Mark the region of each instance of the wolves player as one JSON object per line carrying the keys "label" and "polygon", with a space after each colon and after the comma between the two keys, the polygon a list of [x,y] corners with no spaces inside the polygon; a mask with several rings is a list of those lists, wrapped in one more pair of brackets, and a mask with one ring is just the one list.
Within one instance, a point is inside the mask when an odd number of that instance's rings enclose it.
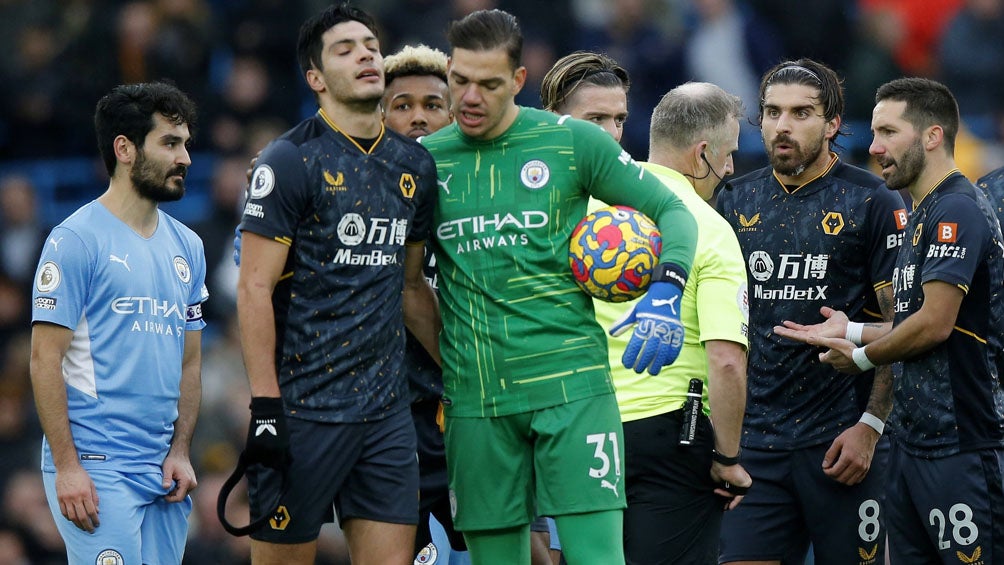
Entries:
{"label": "wolves player", "polygon": [[501,10],[477,11],[452,24],[448,33],[452,51],[448,79],[456,123],[422,139],[436,158],[440,191],[436,222],[444,328],[442,336],[448,468],[457,528],[463,530],[474,563],[529,563],[529,524],[536,511],[556,518],[566,559],[571,563],[622,563],[622,432],[606,358],[605,337],[592,315],[589,299],[575,287],[565,257],[570,232],[585,213],[588,195],[636,208],[655,219],[667,236],[655,283],[633,312],[639,322],[624,361],[639,371],[655,373],[675,359],[684,338],[677,307],[693,255],[697,225],[681,201],[636,165],[612,138],[591,124],[516,105],[513,99],[525,83],[526,69],[520,65],[522,37],[516,18]]}
{"label": "wolves player", "polygon": [[829,148],[841,131],[843,95],[839,78],[831,69],[814,61],[803,59],[780,63],[763,76],[760,88],[760,126],[770,166],[732,181],[718,196],[717,207],[737,233],[746,261],[750,285],[750,352],[748,368],[748,396],[742,439],[742,462],[756,484],[740,506],[723,517],[720,562],[778,562],[787,556],[804,555],[811,540],[817,564],[858,562],[860,555],[883,556],[884,533],[879,505],[884,470],[872,465],[874,450],[891,407],[891,370],[885,366],[876,371],[870,393],[818,361],[814,348],[775,336],[771,328],[782,320],[814,319],[822,306],[837,306],[855,319],[877,319],[876,302],[884,320],[892,317],[892,270],[906,213],[901,198],[885,189],[877,176],[843,162]]}
{"label": "wolves player", "polygon": [[1004,166],[986,174],[977,181],[975,185],[983,190],[994,209],[1000,222],[1004,222]]}
{"label": "wolves player", "polygon": [[31,378],[40,419],[44,432],[42,470],[49,505],[73,565],[113,563],[181,564],[192,503],[188,494],[197,484],[188,453],[201,399],[201,305],[206,299],[204,245],[192,231],[158,209],[158,203],[182,199],[186,173],[191,162],[187,148],[196,117],[194,103],[175,87],[161,82],[118,86],[98,102],[95,118],[99,149],[111,179],[107,191],[52,229],[41,254],[33,295]]}
{"label": "wolves player", "polygon": [[436,192],[434,163],[426,151],[406,137],[384,129],[379,104],[384,91],[383,65],[374,21],[362,11],[343,4],[327,8],[302,25],[296,52],[307,83],[320,103],[318,113],[279,137],[264,150],[256,165],[240,229],[243,233],[238,298],[242,345],[252,393],[252,418],[246,451],[257,463],[248,475],[252,515],[260,515],[281,489],[282,462],[289,450],[288,489],[268,526],[252,534],[252,560],[256,563],[313,563],[321,523],[332,520],[334,506],[353,559],[362,563],[409,563],[413,560],[419,484],[415,432],[411,420],[408,384],[401,367],[405,342],[402,321],[436,359],[437,312],[434,294],[422,274],[423,242],[428,231]]}
{"label": "wolves player", "polygon": [[858,344],[839,337],[847,324],[844,313],[827,311],[828,321],[815,327],[790,324],[776,329],[778,334],[830,349],[819,357],[845,373],[859,373],[879,363],[902,362],[902,375],[896,378],[895,395],[897,429],[891,454],[886,505],[892,563],[1001,563],[1004,557],[1004,489],[1001,482],[1004,463],[1004,396],[1000,382],[1004,340],[1004,245],[993,207],[955,166],[954,149],[960,114],[953,94],[943,85],[925,78],[896,79],[879,87],[871,124],[874,138],[870,147],[890,190],[908,189],[914,204],[894,277],[896,313],[893,324],[866,324]]}

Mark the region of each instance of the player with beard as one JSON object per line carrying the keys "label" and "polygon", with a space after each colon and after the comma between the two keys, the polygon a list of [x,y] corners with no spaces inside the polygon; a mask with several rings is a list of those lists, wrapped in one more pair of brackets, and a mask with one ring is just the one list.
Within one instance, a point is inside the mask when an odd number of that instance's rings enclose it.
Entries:
{"label": "player with beard", "polygon": [[248,470],[250,504],[253,517],[273,511],[268,505],[279,496],[279,508],[266,526],[251,534],[253,563],[313,563],[321,524],[338,517],[354,563],[409,564],[414,560],[414,537],[418,514],[419,477],[407,379],[403,369],[405,323],[419,342],[438,360],[436,299],[422,272],[424,249],[436,196],[435,165],[429,153],[409,138],[384,128],[380,107],[384,89],[383,63],[375,23],[369,15],[346,4],[327,8],[302,25],[297,50],[300,67],[320,106],[318,112],[269,144],[256,163],[241,224],[242,237],[238,301],[242,348],[252,393],[251,418],[245,453],[254,464]]}
{"label": "player with beard", "polygon": [[204,282],[206,266],[202,242],[195,233],[157,208],[159,203],[179,200],[185,193],[184,178],[191,163],[188,148],[196,116],[194,103],[174,86],[162,82],[118,86],[98,102],[95,119],[99,149],[110,177],[108,190],[55,227],[43,247],[33,290],[31,376],[38,413],[45,436],[42,446],[42,473],[48,502],[71,564],[116,563],[181,563],[192,505],[188,494],[198,483],[188,454],[201,400],[201,305],[208,296]]}
{"label": "player with beard", "polygon": [[780,320],[813,320],[824,306],[842,309],[854,320],[891,320],[893,314],[892,285],[893,264],[907,216],[901,198],[883,188],[879,177],[843,162],[831,149],[841,131],[843,96],[840,80],[831,69],[812,60],[781,62],[763,76],[760,87],[760,126],[770,165],[731,182],[731,189],[720,192],[716,207],[736,230],[747,265],[750,288],[750,341],[748,367],[748,396],[742,436],[742,463],[755,483],[741,505],[724,516],[721,540],[721,563],[778,563],[787,557],[804,556],[811,541],[817,565],[857,562],[864,556],[882,556],[885,535],[880,505],[883,471],[872,457],[891,407],[891,370],[884,366],[857,383],[818,361],[815,348],[778,337],[771,330]]}
{"label": "player with beard", "polygon": [[890,190],[907,189],[914,204],[896,266],[894,284],[896,310],[894,323],[866,324],[857,343],[846,340],[847,317],[841,312],[825,312],[826,322],[811,327],[787,322],[775,332],[826,350],[819,358],[845,373],[857,374],[881,363],[902,362],[902,374],[895,379],[896,429],[890,459],[886,507],[891,563],[1001,563],[1004,558],[1004,489],[1001,484],[1004,461],[1004,395],[1000,381],[1004,342],[1004,244],[994,211],[986,196],[963,176],[954,162],[955,141],[959,126],[959,110],[953,94],[944,85],[927,79],[907,78],[889,82],[878,88],[871,126],[874,137],[869,152],[875,156]]}

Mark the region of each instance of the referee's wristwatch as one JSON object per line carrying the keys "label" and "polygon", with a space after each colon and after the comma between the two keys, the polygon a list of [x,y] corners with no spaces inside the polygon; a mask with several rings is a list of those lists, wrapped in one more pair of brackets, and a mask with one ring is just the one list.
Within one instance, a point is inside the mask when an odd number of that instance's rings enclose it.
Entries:
{"label": "referee's wristwatch", "polygon": [[739,459],[741,452],[741,447],[735,456],[727,456],[721,453],[714,449],[712,453],[712,458],[714,462],[718,463],[724,466],[733,466],[739,464]]}

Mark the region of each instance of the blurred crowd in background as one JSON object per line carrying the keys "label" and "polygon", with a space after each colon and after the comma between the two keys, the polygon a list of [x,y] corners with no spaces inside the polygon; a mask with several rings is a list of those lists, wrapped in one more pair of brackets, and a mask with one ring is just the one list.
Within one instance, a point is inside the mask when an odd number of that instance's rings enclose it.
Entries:
{"label": "blurred crowd in background", "polygon": [[[236,271],[232,261],[233,230],[238,222],[249,160],[272,139],[317,109],[296,65],[295,46],[298,25],[329,2],[309,0],[0,0],[0,313],[0,565],[65,563],[65,552],[46,505],[39,470],[40,431],[32,401],[29,372],[31,284],[39,251],[49,229],[78,207],[103,192],[108,182],[97,154],[92,118],[96,100],[116,84],[168,78],[193,97],[201,108],[184,200],[163,207],[197,231],[205,243],[211,297],[206,309],[202,410],[192,455],[199,479],[185,565],[249,563],[247,540],[228,537],[215,518],[216,495],[244,443],[249,396],[236,329],[235,293]],[[606,52],[630,72],[632,81],[623,145],[638,160],[646,159],[650,111],[667,90],[690,79],[712,82],[743,97],[751,120],[742,130],[736,161],[737,175],[766,164],[756,120],[759,77],[774,62],[806,56],[825,62],[845,77],[846,105],[842,158],[867,167],[870,114],[877,85],[902,75],[926,76],[946,83],[959,100],[964,126],[957,147],[958,164],[972,180],[1004,162],[1004,0],[811,0],[713,0],[357,0],[353,3],[378,17],[385,56],[406,44],[422,43],[447,50],[444,32],[450,21],[478,9],[499,7],[518,15],[524,30],[528,81],[517,102],[540,107],[539,81],[557,58],[576,49]],[[347,563],[347,553],[336,526],[323,534],[318,563]],[[247,518],[239,496],[234,496],[231,522]]]}

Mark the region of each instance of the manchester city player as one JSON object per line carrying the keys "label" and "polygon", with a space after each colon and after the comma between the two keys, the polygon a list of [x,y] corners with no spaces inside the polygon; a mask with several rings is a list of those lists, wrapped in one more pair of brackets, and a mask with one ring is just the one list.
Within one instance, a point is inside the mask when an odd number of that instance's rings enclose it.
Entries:
{"label": "manchester city player", "polygon": [[118,86],[98,102],[95,118],[99,149],[111,179],[107,191],[55,227],[45,242],[35,279],[33,295],[31,374],[37,408],[44,432],[42,470],[47,499],[72,565],[140,563],[158,565],[181,564],[191,508],[189,493],[197,484],[188,453],[201,399],[201,304],[206,300],[204,247],[194,232],[158,209],[158,203],[182,199],[186,174],[191,161],[187,149],[196,117],[194,103],[175,87],[161,82]]}
{"label": "manchester city player", "polygon": [[831,148],[840,134],[843,93],[839,78],[830,68],[809,59],[779,63],[762,77],[760,89],[760,128],[771,165],[735,180],[718,195],[717,208],[735,229],[745,258],[750,288],[750,337],[747,404],[742,439],[742,462],[756,484],[741,505],[723,517],[721,562],[779,562],[787,556],[804,556],[811,540],[817,565],[857,562],[863,556],[882,556],[885,537],[880,506],[884,470],[873,455],[891,407],[891,369],[880,367],[870,387],[861,387],[818,360],[814,348],[777,337],[771,328],[783,320],[815,320],[821,307],[839,307],[857,321],[892,319],[892,269],[906,212],[901,197],[885,189],[877,176],[843,162]]}
{"label": "manchester city player", "polygon": [[448,78],[455,123],[421,140],[437,160],[439,200],[435,220],[444,326],[441,338],[445,394],[447,460],[457,528],[464,532],[474,564],[529,563],[529,524],[536,512],[556,518],[566,560],[579,564],[622,563],[623,436],[606,357],[605,335],[593,317],[589,298],[576,288],[566,260],[569,235],[585,212],[589,195],[639,209],[657,221],[666,237],[654,284],[627,321],[638,323],[623,362],[638,370],[654,374],[677,357],[684,337],[678,305],[694,253],[697,225],[683,203],[629,157],[608,134],[591,124],[516,105],[513,99],[525,83],[526,69],[521,66],[522,35],[515,17],[500,10],[477,11],[452,24],[448,33],[452,51]]}
{"label": "manchester city player", "polygon": [[[420,481],[419,520],[415,543],[418,563],[437,563],[449,552],[451,564],[463,563],[466,547],[462,535],[453,528],[447,486],[447,475],[444,443],[438,420],[443,389],[442,374],[439,365],[411,333],[407,331],[407,344],[403,367],[408,377],[412,393],[411,410],[417,438]],[[448,57],[439,50],[420,45],[407,46],[385,59],[385,89],[381,105],[386,127],[414,139],[437,131],[452,122],[446,74]],[[433,290],[438,288],[438,273],[435,256],[430,248],[426,248],[423,271]],[[442,526],[446,539],[438,539],[430,527],[431,515]]]}
{"label": "manchester city player", "polygon": [[243,235],[238,293],[242,348],[252,393],[251,418],[246,451],[254,462],[248,473],[252,515],[261,516],[280,493],[279,507],[267,525],[251,535],[253,563],[313,564],[320,526],[338,516],[354,562],[401,564],[412,562],[419,487],[415,433],[409,409],[411,395],[401,366],[405,346],[404,323],[420,343],[438,360],[436,299],[422,272],[424,249],[436,196],[435,166],[427,151],[413,140],[384,128],[379,104],[384,91],[383,61],[373,19],[347,4],[324,9],[301,27],[297,51],[301,69],[320,106],[318,112],[269,144],[256,163],[241,224]]}
{"label": "manchester city player", "polygon": [[878,89],[871,125],[874,138],[869,150],[875,157],[890,190],[907,189],[915,205],[907,226],[894,277],[896,317],[892,324],[865,324],[856,343],[843,338],[848,319],[842,312],[826,311],[829,320],[815,327],[788,323],[775,329],[776,333],[828,349],[819,357],[841,371],[855,374],[881,363],[902,362],[902,373],[894,383],[897,429],[890,458],[886,509],[892,564],[939,563],[1000,563],[1004,558],[1004,489],[1004,394],[1000,382],[1004,342],[1004,245],[995,212],[983,193],[969,182],[954,164],[954,148],[959,126],[959,110],[953,94],[942,84],[927,79],[911,78],[893,80]]}

